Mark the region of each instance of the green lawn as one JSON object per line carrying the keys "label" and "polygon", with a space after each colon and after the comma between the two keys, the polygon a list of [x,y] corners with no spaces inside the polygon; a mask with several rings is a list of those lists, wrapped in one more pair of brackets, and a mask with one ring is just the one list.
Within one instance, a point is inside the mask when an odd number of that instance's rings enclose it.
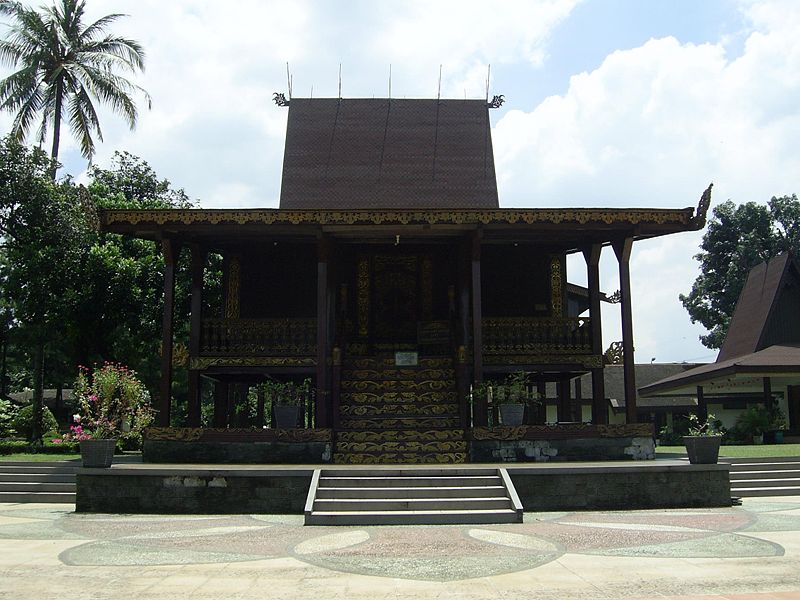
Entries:
{"label": "green lawn", "polygon": [[80,454],[70,454],[22,453],[12,453],[14,454],[0,455],[0,462],[19,462],[23,461],[34,462],[45,462],[80,459]]}
{"label": "green lawn", "polygon": [[[765,445],[720,446],[720,456],[738,458],[790,457],[800,457],[800,444],[769,444]],[[656,446],[656,454],[685,454],[685,446]]]}

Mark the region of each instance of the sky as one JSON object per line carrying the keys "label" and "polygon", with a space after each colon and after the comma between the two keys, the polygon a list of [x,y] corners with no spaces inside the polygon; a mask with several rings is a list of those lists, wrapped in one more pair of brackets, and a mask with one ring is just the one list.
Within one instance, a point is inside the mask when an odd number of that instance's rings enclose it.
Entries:
{"label": "sky", "polygon": [[[501,207],[695,207],[705,187],[714,182],[713,205],[723,201],[766,203],[771,197],[800,192],[800,3],[795,0],[734,1],[730,0],[506,0],[502,2],[452,0],[278,0],[87,0],[87,22],[113,12],[128,14],[114,24],[113,32],[141,41],[147,53],[146,72],[131,78],[153,96],[150,111],[142,101],[135,131],[107,110],[100,110],[104,141],[99,143],[94,163],[108,167],[114,151],[125,150],[143,158],[160,174],[206,207],[278,207],[287,110],[273,105],[272,92],[288,92],[287,63],[294,97],[337,97],[341,79],[341,97],[387,97],[391,70],[391,96],[397,98],[484,98],[490,65],[489,96],[504,94],[505,104],[490,114]],[[697,339],[706,330],[691,322],[677,296],[688,292],[699,270],[695,259],[703,232],[690,232],[634,243],[631,261],[636,362],[709,362],[717,356]],[[69,134],[61,136],[63,171],[83,181],[86,165]],[[601,285],[609,294],[619,288],[616,259],[608,247],[601,257]],[[603,305],[604,345],[621,339],[619,305]],[[568,280],[585,284],[585,262],[577,255],[568,261]],[[10,130],[11,116],[0,112],[0,133]],[[0,65],[0,78],[13,71]]]}

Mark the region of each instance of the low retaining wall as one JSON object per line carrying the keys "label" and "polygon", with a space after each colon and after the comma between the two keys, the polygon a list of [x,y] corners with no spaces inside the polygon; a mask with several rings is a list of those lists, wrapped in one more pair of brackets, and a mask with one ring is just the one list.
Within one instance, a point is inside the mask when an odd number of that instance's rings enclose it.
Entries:
{"label": "low retaining wall", "polygon": [[595,425],[582,423],[558,423],[560,424],[487,427],[475,427],[471,430],[470,451],[470,462],[502,462],[507,463],[524,462],[623,460],[651,460],[655,458],[655,448],[652,424]]}
{"label": "low retaining wall", "polygon": [[667,464],[649,463],[640,465],[624,463],[578,467],[549,465],[545,467],[510,467],[508,471],[525,510],[532,511],[674,508],[731,506],[729,464],[709,465]]}
{"label": "low retaining wall", "polygon": [[[268,468],[242,465],[232,467],[127,465],[123,464],[107,469],[77,469],[76,512],[175,514],[302,514],[314,467]],[[659,461],[649,462],[626,462],[571,465],[547,464],[536,466],[508,465],[508,472],[526,511],[597,510],[602,509],[653,509],[730,506],[729,465],[689,465],[680,461]]]}
{"label": "low retaining wall", "polygon": [[226,469],[222,468],[206,469],[194,467],[179,467],[163,468],[140,466],[135,467],[119,465],[108,469],[76,469],[76,512],[171,514],[302,514],[310,485],[313,469],[274,470],[253,468]]}
{"label": "low retaining wall", "polygon": [[333,432],[329,429],[222,429],[200,428],[150,428],[145,433],[142,452],[144,463],[185,463],[240,464],[310,464],[331,462]]}

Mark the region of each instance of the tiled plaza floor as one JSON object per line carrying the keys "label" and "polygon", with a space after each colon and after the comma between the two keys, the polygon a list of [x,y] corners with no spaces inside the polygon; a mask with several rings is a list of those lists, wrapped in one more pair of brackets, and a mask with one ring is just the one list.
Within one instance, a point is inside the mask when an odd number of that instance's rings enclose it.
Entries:
{"label": "tiled plaza floor", "polygon": [[800,497],[745,499],[743,506],[719,509],[611,512],[527,513],[523,524],[470,526],[302,527],[302,516],[170,516],[74,514],[72,505],[0,504],[0,599],[73,598],[189,598],[193,600],[231,598],[524,598],[549,599],[684,598],[711,597],[741,600],[800,599]]}

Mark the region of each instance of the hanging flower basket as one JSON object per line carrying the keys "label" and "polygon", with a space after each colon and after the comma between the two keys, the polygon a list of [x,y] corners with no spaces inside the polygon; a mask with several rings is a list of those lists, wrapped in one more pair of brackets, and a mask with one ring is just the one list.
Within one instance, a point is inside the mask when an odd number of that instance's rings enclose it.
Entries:
{"label": "hanging flower basket", "polygon": [[88,439],[80,442],[80,451],[83,466],[91,468],[109,468],[112,464],[114,452],[116,445],[116,439]]}

